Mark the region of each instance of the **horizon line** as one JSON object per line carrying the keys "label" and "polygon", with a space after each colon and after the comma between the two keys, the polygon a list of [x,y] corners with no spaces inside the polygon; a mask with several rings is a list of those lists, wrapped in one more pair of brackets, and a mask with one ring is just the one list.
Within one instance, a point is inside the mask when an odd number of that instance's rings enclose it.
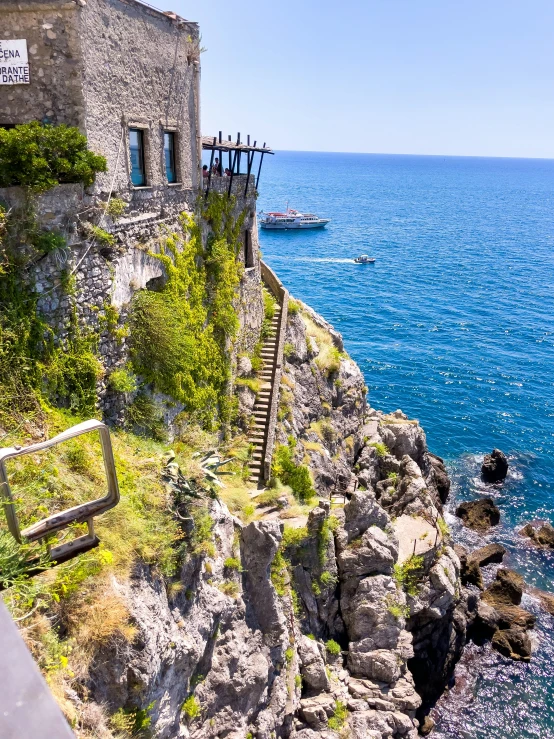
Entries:
{"label": "horizon line", "polygon": [[349,151],[313,150],[295,149],[284,149],[274,148],[274,152],[310,153],[325,154],[346,154],[376,156],[400,156],[423,157],[452,158],[496,159],[511,159],[541,161],[554,161],[554,156],[546,156],[542,157],[536,156],[517,156],[495,155],[452,154],[420,154],[396,152],[371,152]]}

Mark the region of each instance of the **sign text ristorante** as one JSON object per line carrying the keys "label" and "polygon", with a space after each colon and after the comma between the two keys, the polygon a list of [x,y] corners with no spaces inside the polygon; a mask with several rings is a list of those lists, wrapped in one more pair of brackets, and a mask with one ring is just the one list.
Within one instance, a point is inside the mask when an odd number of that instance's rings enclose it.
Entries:
{"label": "sign text ristorante", "polygon": [[0,40],[0,85],[30,84],[29,66],[27,47],[27,43],[25,39],[17,40]]}

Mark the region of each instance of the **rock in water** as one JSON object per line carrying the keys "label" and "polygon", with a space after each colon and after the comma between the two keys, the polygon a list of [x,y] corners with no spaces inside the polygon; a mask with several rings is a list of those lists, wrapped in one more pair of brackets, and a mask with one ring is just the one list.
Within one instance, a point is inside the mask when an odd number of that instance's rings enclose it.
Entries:
{"label": "rock in water", "polygon": [[500,512],[491,498],[484,498],[479,500],[463,502],[456,510],[456,516],[462,519],[465,526],[474,530],[483,532],[498,524],[500,520]]}
{"label": "rock in water", "polygon": [[495,543],[491,543],[472,552],[468,555],[468,559],[476,562],[481,567],[486,566],[492,563],[501,563],[506,552],[506,549],[501,544]]}
{"label": "rock in water", "polygon": [[492,641],[492,646],[503,655],[515,660],[530,661],[532,649],[531,646],[531,641],[528,635],[524,630],[517,628],[509,628],[511,629],[499,630],[494,634]]}
{"label": "rock in water", "polygon": [[508,471],[508,462],[504,453],[498,449],[494,449],[492,453],[485,455],[481,470],[483,478],[486,482],[493,483],[504,481]]}
{"label": "rock in water", "polygon": [[545,523],[536,529],[532,524],[528,524],[520,531],[520,535],[529,537],[536,545],[547,548],[554,549],[554,527],[549,523]]}

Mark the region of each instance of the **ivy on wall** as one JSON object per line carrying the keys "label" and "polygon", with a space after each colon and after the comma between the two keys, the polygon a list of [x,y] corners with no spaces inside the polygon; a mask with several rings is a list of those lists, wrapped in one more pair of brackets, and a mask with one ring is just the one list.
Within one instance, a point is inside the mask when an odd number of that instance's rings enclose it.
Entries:
{"label": "ivy on wall", "polygon": [[[160,292],[141,291],[134,298],[130,315],[130,347],[135,372],[155,389],[170,396],[184,405],[187,416],[210,430],[229,422],[233,414],[233,400],[229,397],[228,387],[231,376],[230,352],[239,328],[237,312],[234,305],[243,267],[237,259],[240,246],[239,237],[245,213],[236,218],[232,216],[237,202],[212,191],[206,202],[202,200],[196,220],[184,213],[181,217],[181,233],[168,235],[160,244],[160,254],[151,254],[162,262],[167,276],[166,284]],[[210,225],[211,232],[204,247],[202,237],[201,218]]]}

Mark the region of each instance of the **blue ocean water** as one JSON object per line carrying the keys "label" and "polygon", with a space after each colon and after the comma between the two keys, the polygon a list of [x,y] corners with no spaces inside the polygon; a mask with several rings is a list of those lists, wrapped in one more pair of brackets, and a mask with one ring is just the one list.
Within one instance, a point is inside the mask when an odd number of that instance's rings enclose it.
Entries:
{"label": "blue ocean water", "polygon": [[[447,517],[458,540],[473,546],[500,540],[510,550],[506,564],[521,572],[529,583],[554,593],[554,555],[529,547],[517,533],[523,523],[536,518],[554,521],[554,161],[474,158],[279,152],[264,163],[258,206],[267,211],[292,207],[332,218],[326,230],[294,232],[260,232],[263,255],[294,295],[310,304],[342,332],[347,350],[363,369],[372,407],[389,411],[399,408],[422,423],[430,449],[447,460],[454,485]],[[554,619],[542,611],[533,597],[524,595],[524,606],[537,613],[536,650],[530,666],[504,660],[488,648],[471,648],[458,671],[458,686],[440,701],[436,714],[439,739],[548,739],[554,736]],[[462,529],[452,513],[458,501],[491,493],[502,512],[501,525],[485,538]],[[500,489],[483,485],[478,474],[483,455],[497,445],[510,456],[509,479]],[[375,265],[355,265],[352,258],[363,252],[376,258]]]}

